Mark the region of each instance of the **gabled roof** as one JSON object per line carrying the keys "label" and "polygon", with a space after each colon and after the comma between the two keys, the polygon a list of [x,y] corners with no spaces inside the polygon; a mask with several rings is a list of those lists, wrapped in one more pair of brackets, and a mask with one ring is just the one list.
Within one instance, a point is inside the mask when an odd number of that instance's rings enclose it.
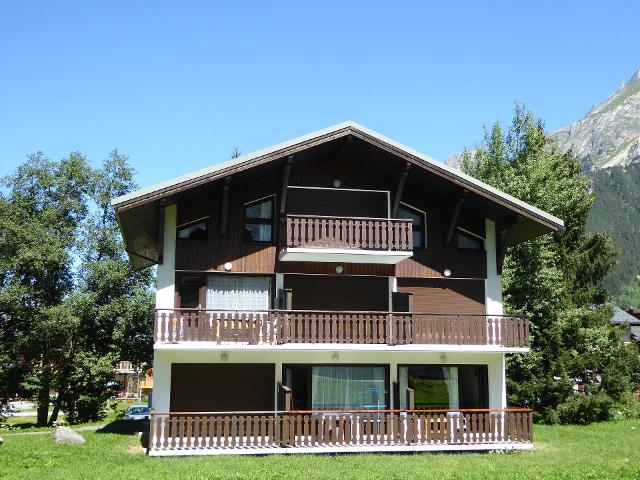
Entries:
{"label": "gabled roof", "polygon": [[564,226],[563,220],[514,197],[464,173],[455,168],[437,161],[415,150],[354,122],[349,121],[321,130],[317,131],[271,147],[255,152],[188,174],[112,199],[112,206],[117,208],[146,199],[157,198],[174,190],[198,184],[237,172],[266,161],[278,159],[319,142],[332,140],[338,137],[351,134],[364,137],[410,157],[420,166],[433,170],[465,186],[474,187],[497,199],[500,199],[539,218],[561,230]]}
{"label": "gabled roof", "polygon": [[610,323],[612,323],[620,325],[625,324],[631,325],[640,326],[640,319],[639,319],[615,305],[613,304],[609,304],[613,307],[614,313]]}
{"label": "gabled roof", "polygon": [[[354,122],[349,121],[311,133],[277,145],[179,177],[113,199],[111,204],[116,209],[130,254],[137,255],[140,267],[155,263],[157,257],[151,249],[140,247],[132,248],[131,241],[134,235],[144,237],[145,246],[149,243],[151,231],[148,227],[143,231],[136,223],[144,216],[153,215],[150,210],[152,203],[180,192],[266,163],[275,161],[304,150],[344,137],[351,136],[367,142],[424,170],[485,198],[489,201],[508,209],[526,219],[532,225],[537,225],[528,237],[548,231],[564,230],[564,222],[560,219],[466,174],[453,167],[439,162],[425,155]],[[125,228],[122,221],[124,212],[135,208],[138,212],[131,220]]]}

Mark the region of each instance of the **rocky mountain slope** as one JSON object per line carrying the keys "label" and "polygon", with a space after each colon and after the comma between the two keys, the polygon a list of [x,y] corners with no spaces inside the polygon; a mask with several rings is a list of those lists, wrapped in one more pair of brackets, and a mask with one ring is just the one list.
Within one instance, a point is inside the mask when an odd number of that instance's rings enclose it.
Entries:
{"label": "rocky mountain slope", "polygon": [[602,103],[596,106],[581,119],[569,126],[556,131],[551,134],[562,150],[573,149],[574,154],[582,160],[586,170],[592,170],[611,167],[619,165],[624,166],[640,162],[640,69],[623,85],[614,93]]}
{"label": "rocky mountain slope", "polygon": [[562,150],[572,149],[574,154],[581,160],[598,196],[590,214],[589,227],[592,231],[608,231],[621,252],[617,263],[608,276],[607,287],[614,300],[626,307],[636,307],[640,305],[640,69],[620,89],[573,124],[550,134]]}

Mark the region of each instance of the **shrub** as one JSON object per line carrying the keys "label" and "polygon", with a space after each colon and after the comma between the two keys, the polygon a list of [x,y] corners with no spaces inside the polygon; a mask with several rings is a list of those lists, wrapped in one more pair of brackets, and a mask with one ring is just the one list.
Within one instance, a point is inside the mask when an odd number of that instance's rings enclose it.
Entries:
{"label": "shrub", "polygon": [[614,401],[605,393],[601,392],[593,395],[576,395],[566,402],[558,406],[556,410],[558,421],[562,424],[587,424],[598,421],[606,421],[612,419],[613,413]]}

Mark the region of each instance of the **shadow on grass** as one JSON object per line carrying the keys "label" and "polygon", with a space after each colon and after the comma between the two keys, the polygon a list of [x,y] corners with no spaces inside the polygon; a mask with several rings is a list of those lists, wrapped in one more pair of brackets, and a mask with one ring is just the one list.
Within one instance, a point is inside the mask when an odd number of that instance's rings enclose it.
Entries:
{"label": "shadow on grass", "polygon": [[144,448],[148,448],[149,428],[149,421],[132,421],[120,419],[112,422],[97,430],[96,433],[101,434],[107,433],[109,434],[132,435],[139,435],[140,437],[141,446]]}

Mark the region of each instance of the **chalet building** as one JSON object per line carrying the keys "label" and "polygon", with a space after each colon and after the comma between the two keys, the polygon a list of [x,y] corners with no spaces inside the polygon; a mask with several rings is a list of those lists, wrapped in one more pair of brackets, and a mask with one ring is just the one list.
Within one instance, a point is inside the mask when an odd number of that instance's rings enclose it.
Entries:
{"label": "chalet building", "polygon": [[500,274],[507,247],[564,227],[562,220],[355,123],[348,122],[112,200],[132,263],[137,269],[157,265],[153,396],[149,454],[156,455],[516,449],[531,447],[531,412],[506,405],[505,354],[529,351],[528,319],[503,315]]}

